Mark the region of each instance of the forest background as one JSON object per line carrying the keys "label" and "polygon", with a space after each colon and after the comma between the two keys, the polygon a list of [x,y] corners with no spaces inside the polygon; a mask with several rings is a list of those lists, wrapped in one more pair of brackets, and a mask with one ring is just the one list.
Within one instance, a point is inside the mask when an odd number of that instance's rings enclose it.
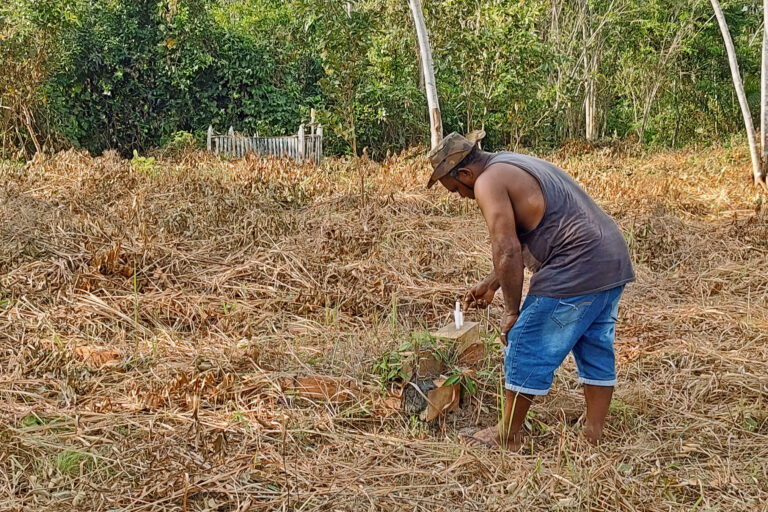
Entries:
{"label": "forest background", "polygon": [[[335,154],[367,154],[375,159],[417,144],[429,144],[429,123],[413,20],[406,1],[256,0],[11,0],[0,5],[0,123],[3,158],[27,158],[37,151],[76,147],[98,154],[112,148],[125,156],[169,144],[200,142],[209,124],[220,132],[232,125],[240,133],[293,134],[314,108],[327,133],[326,152]],[[724,141],[744,129],[723,43],[710,3],[702,0],[445,0],[424,2],[423,8],[430,35],[445,132],[485,128],[487,149],[553,148],[571,139],[629,140],[657,148]],[[751,110],[758,113],[762,7],[759,1],[723,1],[724,12],[736,47]]]}

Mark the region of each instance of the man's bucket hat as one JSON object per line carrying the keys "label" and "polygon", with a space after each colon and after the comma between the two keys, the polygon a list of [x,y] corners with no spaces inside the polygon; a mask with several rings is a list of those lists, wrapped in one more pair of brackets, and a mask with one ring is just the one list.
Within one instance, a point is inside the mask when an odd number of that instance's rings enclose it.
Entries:
{"label": "man's bucket hat", "polygon": [[447,175],[454,169],[485,135],[485,130],[475,130],[464,136],[456,132],[453,132],[446,136],[435,148],[430,151],[429,156],[431,164],[434,170],[426,187],[429,188],[436,182],[443,177]]}

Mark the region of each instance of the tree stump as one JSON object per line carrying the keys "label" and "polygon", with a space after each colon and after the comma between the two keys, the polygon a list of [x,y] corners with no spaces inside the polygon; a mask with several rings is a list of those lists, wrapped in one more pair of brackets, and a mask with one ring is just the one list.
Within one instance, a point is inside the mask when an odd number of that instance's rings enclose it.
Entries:
{"label": "tree stump", "polygon": [[452,340],[458,364],[465,366],[471,366],[476,364],[481,360],[484,353],[484,346],[480,337],[479,322],[465,322],[463,326],[457,330],[453,324],[447,325],[438,331],[431,334],[435,337]]}

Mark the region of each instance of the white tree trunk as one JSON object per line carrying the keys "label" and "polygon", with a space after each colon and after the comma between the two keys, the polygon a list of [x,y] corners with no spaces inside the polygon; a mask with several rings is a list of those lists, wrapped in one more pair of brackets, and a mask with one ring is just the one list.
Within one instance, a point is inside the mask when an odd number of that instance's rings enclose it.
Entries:
{"label": "white tree trunk", "polygon": [[726,48],[733,81],[734,85],[741,108],[743,116],[749,144],[753,167],[753,173],[756,184],[760,182],[761,168],[761,160],[750,111],[744,90],[734,47],[723,12],[718,0],[711,0],[712,5],[720,27]]}
{"label": "white tree trunk", "polygon": [[430,116],[431,136],[431,144],[432,148],[436,147],[442,139],[443,134],[442,123],[435,81],[433,63],[428,36],[421,7],[420,0],[409,0],[415,24],[418,39],[422,65],[427,99]]}
{"label": "white tree trunk", "polygon": [[593,141],[597,138],[596,117],[595,90],[594,78],[588,78],[587,80],[585,94],[585,133],[587,141]]}
{"label": "white tree trunk", "polygon": [[596,82],[596,77],[599,60],[599,47],[593,49],[594,54],[585,60],[585,65],[587,68],[587,78],[585,86],[585,133],[587,141],[596,141],[598,133],[597,123]]}
{"label": "white tree trunk", "polygon": [[760,101],[761,111],[760,145],[761,151],[761,166],[760,175],[755,177],[756,181],[765,185],[766,181],[766,174],[768,170],[768,71],[768,0],[763,0],[763,20],[764,24],[763,31],[761,78],[761,97]]}

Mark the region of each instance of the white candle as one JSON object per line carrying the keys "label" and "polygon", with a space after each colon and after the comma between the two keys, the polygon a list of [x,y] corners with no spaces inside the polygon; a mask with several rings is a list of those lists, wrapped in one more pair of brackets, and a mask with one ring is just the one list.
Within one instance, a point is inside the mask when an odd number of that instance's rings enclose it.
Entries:
{"label": "white candle", "polygon": [[455,305],[454,318],[454,323],[457,330],[463,326],[463,312],[460,307],[460,302],[456,301]]}

